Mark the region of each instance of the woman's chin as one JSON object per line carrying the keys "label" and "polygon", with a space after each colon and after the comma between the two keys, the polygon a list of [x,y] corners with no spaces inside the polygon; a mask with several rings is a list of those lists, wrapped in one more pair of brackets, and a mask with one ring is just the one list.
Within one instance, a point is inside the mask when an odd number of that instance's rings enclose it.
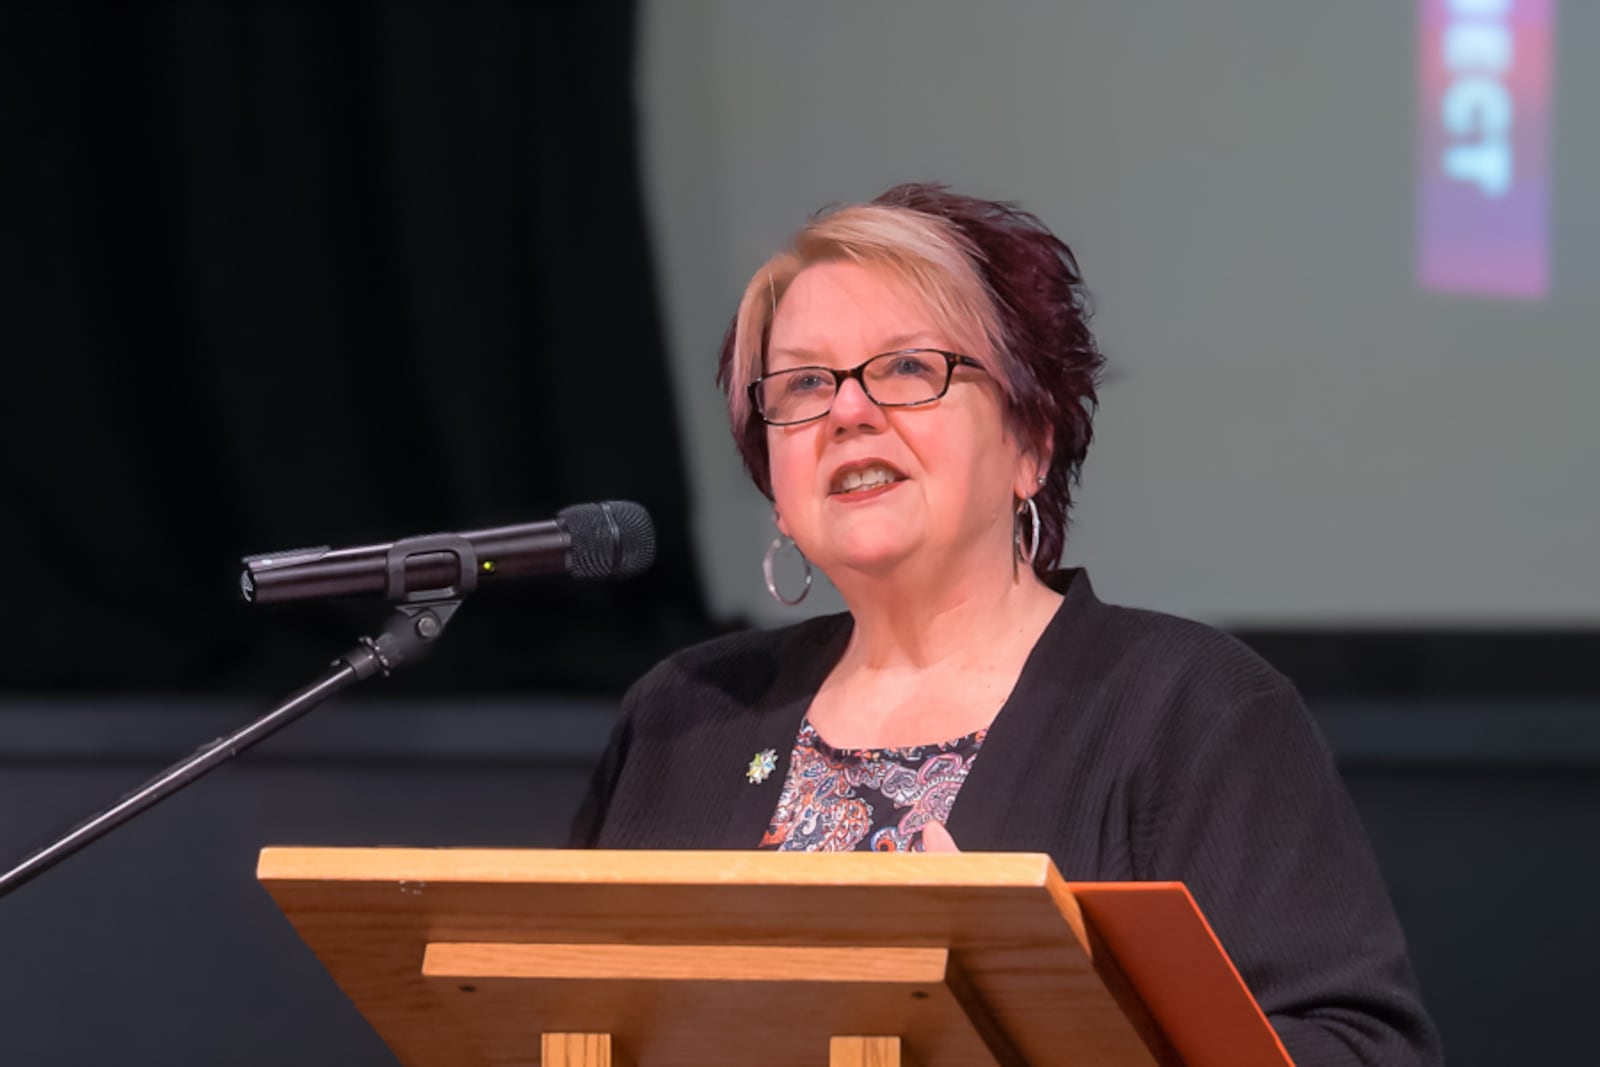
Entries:
{"label": "woman's chin", "polygon": [[840,584],[840,577],[858,576],[865,579],[880,580],[892,578],[915,560],[916,554],[912,545],[902,536],[859,537],[833,547],[826,565],[818,564],[836,585]]}

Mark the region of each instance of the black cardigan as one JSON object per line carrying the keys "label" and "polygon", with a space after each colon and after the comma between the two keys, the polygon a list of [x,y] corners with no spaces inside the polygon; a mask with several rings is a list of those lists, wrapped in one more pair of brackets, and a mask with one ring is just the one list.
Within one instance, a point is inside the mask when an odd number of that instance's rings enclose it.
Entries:
{"label": "black cardigan", "polygon": [[[1324,743],[1291,684],[1233,638],[1194,622],[1100,603],[1082,571],[1057,575],[1065,599],[1029,657],[956,800],[947,828],[963,850],[1048,852],[1068,881],[1172,880],[1185,882],[1298,1066],[1435,1064],[1441,1061],[1437,1037],[1420,1001],[1402,936],[1370,848]],[[853,620],[840,614],[773,631],[741,633],[686,650],[661,663],[633,686],[574,828],[574,845],[612,848],[753,848],[769,826],[803,714],[847,643]],[[777,769],[759,785],[744,777],[752,756],[769,748],[778,755]]]}

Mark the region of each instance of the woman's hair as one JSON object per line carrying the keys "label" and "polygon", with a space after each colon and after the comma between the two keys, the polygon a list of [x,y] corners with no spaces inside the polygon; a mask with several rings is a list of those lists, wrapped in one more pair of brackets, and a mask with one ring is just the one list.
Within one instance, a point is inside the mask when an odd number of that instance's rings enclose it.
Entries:
{"label": "woman's hair", "polygon": [[1035,217],[1012,204],[961,196],[935,184],[908,184],[892,188],[871,201],[821,212],[797,232],[788,248],[768,260],[750,280],[722,343],[717,378],[727,397],[732,430],[746,467],[760,490],[771,497],[766,428],[751,406],[746,387],[764,372],[767,342],[775,309],[795,277],[808,265],[846,260],[881,271],[907,285],[927,306],[933,325],[971,355],[992,354],[991,370],[1004,391],[1006,423],[1024,447],[1049,463],[1045,483],[1036,495],[1042,531],[1033,567],[1042,577],[1056,566],[1063,551],[1071,499],[1091,438],[1097,386],[1104,360],[1088,327],[1089,301],[1073,253]]}

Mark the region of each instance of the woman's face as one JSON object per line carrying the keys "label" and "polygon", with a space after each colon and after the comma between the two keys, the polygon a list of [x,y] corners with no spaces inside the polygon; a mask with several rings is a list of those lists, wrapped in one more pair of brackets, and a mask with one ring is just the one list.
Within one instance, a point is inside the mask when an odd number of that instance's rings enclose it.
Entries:
{"label": "woman's face", "polygon": [[[982,370],[957,366],[946,395],[930,404],[906,408],[880,408],[851,380],[842,385],[828,414],[804,425],[767,428],[772,489],[780,527],[815,564],[837,581],[849,570],[879,577],[908,562],[913,570],[955,578],[992,568],[1009,576],[1014,498],[1032,495],[1038,466],[1005,429],[999,383]],[[826,262],[807,267],[796,277],[777,307],[771,326],[766,373],[807,364],[847,370],[880,353],[918,347],[963,351],[956,339],[942,334],[921,299],[891,275],[849,262]],[[967,354],[992,368],[992,354],[970,350]],[[845,487],[856,482],[861,474],[869,487]]]}

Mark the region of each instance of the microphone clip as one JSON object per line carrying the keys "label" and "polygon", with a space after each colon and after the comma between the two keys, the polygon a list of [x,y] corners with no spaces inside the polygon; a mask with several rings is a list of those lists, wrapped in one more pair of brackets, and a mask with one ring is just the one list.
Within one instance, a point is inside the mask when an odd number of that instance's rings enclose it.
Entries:
{"label": "microphone clip", "polygon": [[[385,595],[391,601],[403,604],[458,600],[476,589],[478,581],[478,559],[474,546],[467,538],[457,534],[434,534],[401,539],[390,546],[385,557],[386,586]],[[454,557],[456,573],[453,582],[442,586],[433,585],[420,589],[409,589],[407,582],[407,563],[425,557],[435,557],[428,562],[444,562],[440,557]]]}

